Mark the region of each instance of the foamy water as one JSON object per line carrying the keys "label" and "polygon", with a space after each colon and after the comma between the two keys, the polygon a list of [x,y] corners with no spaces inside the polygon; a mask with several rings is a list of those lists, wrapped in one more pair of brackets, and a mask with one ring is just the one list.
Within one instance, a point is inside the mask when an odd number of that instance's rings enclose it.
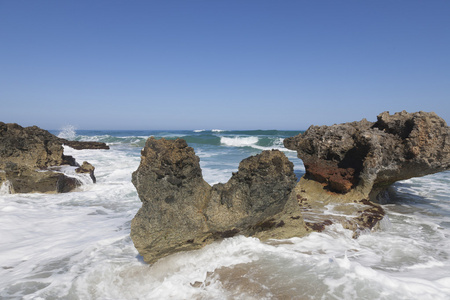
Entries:
{"label": "foamy water", "polygon": [[[135,189],[131,183],[131,174],[138,166],[145,135],[140,132],[131,133],[94,132],[77,135],[77,139],[112,140],[111,150],[75,150],[65,147],[65,154],[74,156],[78,162],[88,161],[95,166],[96,184],[85,184],[75,192],[64,194],[0,194],[0,299],[450,299],[450,171],[400,182],[393,187],[390,202],[384,205],[389,217],[383,221],[382,230],[364,234],[357,239],[352,239],[352,232],[334,224],[321,233],[313,233],[307,237],[261,243],[258,239],[239,236],[214,243],[202,249],[169,256],[152,265],[144,263],[135,249],[129,236],[131,220],[141,205]],[[191,144],[200,158],[204,177],[209,183],[224,182],[235,172],[241,159],[260,152],[258,147],[279,148],[281,136],[253,135],[249,146],[225,145],[220,142],[224,136],[237,141],[249,136],[240,134],[234,136],[221,131],[215,140],[205,130],[193,136],[185,132],[172,132],[167,135],[173,137],[183,135],[199,143]],[[295,163],[296,174],[301,175],[304,171],[301,161],[295,158],[295,153],[286,151],[286,155]],[[211,141],[202,144],[202,138]]]}

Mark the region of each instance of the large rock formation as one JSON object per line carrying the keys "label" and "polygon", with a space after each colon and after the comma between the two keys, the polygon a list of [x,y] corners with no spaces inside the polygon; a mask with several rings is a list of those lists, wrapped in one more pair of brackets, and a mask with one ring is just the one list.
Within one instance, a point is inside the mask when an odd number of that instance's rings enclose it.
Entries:
{"label": "large rock formation", "polygon": [[242,234],[249,236],[256,236],[264,240],[276,236],[290,237],[294,235],[304,235],[308,229],[300,217],[300,210],[296,200],[289,197],[290,193],[296,183],[296,178],[293,172],[293,165],[280,150],[265,151],[259,155],[248,158],[240,163],[238,170],[226,184],[217,184],[212,187],[203,180],[198,157],[183,139],[171,140],[149,138],[142,152],[140,167],[133,173],[132,180],[143,204],[131,223],[131,238],[144,260],[151,263],[164,256],[183,250],[198,249],[215,240]]}
{"label": "large rock formation", "polygon": [[390,115],[387,111],[377,116],[377,122],[369,122],[365,119],[359,122],[348,123],[330,126],[311,126],[305,133],[291,138],[285,139],[284,144],[286,148],[297,151],[299,158],[303,160],[306,170],[305,179],[311,179],[324,185],[326,191],[344,194],[355,191],[374,200],[379,191],[397,181],[439,172],[450,169],[450,129],[442,118],[433,113],[418,112],[410,114],[404,111]]}
{"label": "large rock formation", "polygon": [[[331,206],[335,213],[331,215],[331,222],[338,222],[355,231],[357,237],[360,231],[375,228],[384,215],[384,210],[375,202],[383,202],[388,195],[386,188],[397,181],[443,171],[450,169],[450,130],[445,121],[433,113],[418,112],[410,114],[404,111],[390,115],[387,111],[379,115],[376,122],[363,121],[327,126],[312,126],[303,134],[285,139],[284,144],[286,148],[297,151],[298,155],[305,165],[306,173],[301,179],[295,191],[302,205],[310,208],[302,215],[306,218],[310,217],[320,224],[326,216],[330,220],[329,210]],[[345,216],[344,220],[339,215]]]}
{"label": "large rock formation", "polygon": [[360,232],[376,228],[385,215],[383,208],[374,202],[384,189],[396,181],[450,169],[450,131],[445,122],[434,113],[398,113],[391,115],[386,112],[379,115],[377,122],[363,121],[329,126],[311,126],[305,133],[285,140],[285,147],[297,151],[306,168],[306,173],[297,184],[292,164],[279,150],[266,151],[241,161],[238,170],[227,183],[210,186],[203,180],[198,158],[184,140],[169,141],[149,138],[142,152],[141,163],[132,179],[143,205],[131,223],[131,237],[137,249],[147,262],[151,263],[164,256],[183,250],[197,249],[215,240],[240,234],[257,237],[263,240],[271,238],[281,239],[293,237],[301,237],[312,231],[322,231],[326,226],[337,223],[353,231],[356,238]]}
{"label": "large rock formation", "polygon": [[[0,122],[0,186],[7,182],[11,192],[16,193],[43,192],[67,192],[72,190],[80,184],[76,179],[57,171],[57,167],[65,165],[75,166],[79,166],[73,157],[64,155],[62,145],[69,141],[57,137],[47,131],[34,126],[25,128],[13,123],[7,124]],[[86,143],[86,147],[90,148],[90,142],[81,142]],[[93,169],[88,170],[93,177]]]}

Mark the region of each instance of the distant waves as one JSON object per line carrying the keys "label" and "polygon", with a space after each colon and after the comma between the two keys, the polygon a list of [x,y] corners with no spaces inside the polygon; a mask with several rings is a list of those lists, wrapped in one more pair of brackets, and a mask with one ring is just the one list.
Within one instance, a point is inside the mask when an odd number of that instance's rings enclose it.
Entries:
{"label": "distant waves", "polygon": [[53,132],[59,136],[63,136],[71,140],[84,141],[95,141],[107,143],[109,145],[129,145],[137,147],[143,147],[148,137],[153,136],[156,138],[163,138],[170,139],[183,138],[190,146],[201,145],[206,145],[230,147],[250,147],[259,150],[264,150],[277,149],[285,151],[290,151],[283,147],[283,141],[285,137],[293,136],[299,133],[299,131],[256,130],[246,131],[227,131],[219,129],[208,130],[178,131],[148,131],[140,130],[136,131],[130,130],[119,131],[105,130],[83,130],[75,131],[74,126],[66,126],[58,132]]}

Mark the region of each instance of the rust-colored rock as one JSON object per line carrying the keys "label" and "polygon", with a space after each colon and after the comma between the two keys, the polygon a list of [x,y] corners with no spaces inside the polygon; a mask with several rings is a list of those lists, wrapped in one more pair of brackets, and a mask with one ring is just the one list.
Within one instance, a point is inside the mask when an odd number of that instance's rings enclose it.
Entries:
{"label": "rust-colored rock", "polygon": [[296,150],[299,158],[303,160],[306,170],[306,177],[324,184],[328,191],[339,193],[347,193],[355,189],[373,199],[381,189],[397,181],[439,172],[450,169],[450,130],[445,121],[433,113],[418,112],[410,114],[404,111],[390,115],[387,111],[379,115],[376,122],[361,121],[330,126],[311,126],[305,133],[291,138],[285,139],[284,143],[287,149]]}
{"label": "rust-colored rock", "polygon": [[[285,139],[284,144],[286,148],[297,151],[298,155],[305,165],[306,173],[301,179],[295,190],[299,203],[302,208],[302,217],[311,221],[307,222],[307,226],[314,230],[321,230],[325,224],[326,218],[331,218],[332,223],[339,223],[355,232],[354,237],[358,236],[360,232],[377,228],[385,213],[381,206],[374,202],[382,201],[387,187],[397,181],[443,171],[450,169],[450,130],[445,121],[433,113],[418,112],[410,114],[404,111],[390,115],[387,111],[379,115],[376,122],[363,121],[327,126],[312,126],[303,134]],[[338,212],[331,217],[323,214],[331,208]]]}

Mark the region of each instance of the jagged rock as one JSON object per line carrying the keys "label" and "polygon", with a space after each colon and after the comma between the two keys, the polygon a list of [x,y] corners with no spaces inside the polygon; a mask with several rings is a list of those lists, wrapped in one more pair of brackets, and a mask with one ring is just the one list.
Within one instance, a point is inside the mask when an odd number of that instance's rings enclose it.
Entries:
{"label": "jagged rock", "polygon": [[445,121],[433,113],[418,112],[410,113],[405,111],[391,115],[387,111],[379,115],[377,122],[369,122],[365,119],[359,122],[348,123],[330,126],[311,126],[306,132],[295,137],[285,139],[284,143],[286,148],[297,151],[299,158],[303,160],[306,170],[305,177],[324,184],[328,191],[338,193],[347,193],[352,190],[356,190],[374,199],[379,190],[397,181],[439,172],[450,169],[450,130]]}
{"label": "jagged rock", "polygon": [[288,198],[297,181],[293,169],[293,165],[282,152],[275,150],[271,151],[263,151],[261,154],[244,159],[239,165],[238,172],[234,174],[227,183],[213,185],[211,192],[211,197],[205,213],[209,230],[216,233],[224,233],[228,236],[239,234],[247,236],[255,236],[263,240],[275,237],[293,237],[295,231],[298,235],[304,235],[306,231],[302,220],[294,218],[299,215],[300,211],[295,199]]}
{"label": "jagged rock", "polygon": [[7,181],[11,192],[19,193],[38,192],[67,192],[72,190],[81,183],[76,179],[65,175],[50,168],[64,165],[79,166],[73,157],[64,155],[61,139],[46,131],[35,126],[25,128],[17,124],[12,123],[6,124],[0,121],[0,185]]}
{"label": "jagged rock", "polygon": [[203,180],[198,158],[184,140],[169,141],[149,138],[142,152],[140,167],[132,174],[132,181],[136,188],[143,204],[131,222],[131,237],[135,246],[146,261],[152,262],[161,257],[179,251],[197,249],[208,236],[205,218],[202,212],[206,207],[210,192],[210,186]]}
{"label": "jagged rock", "polygon": [[352,217],[337,221],[356,232],[375,227],[385,214],[383,210],[377,203],[385,194],[386,188],[394,182],[450,169],[450,130],[445,121],[433,113],[418,112],[410,113],[404,111],[390,115],[387,111],[379,115],[376,122],[363,121],[327,126],[312,126],[303,134],[285,139],[284,144],[286,148],[297,151],[298,155],[305,165],[306,173],[299,182],[296,192],[303,206],[307,205],[308,209],[303,211],[304,218],[316,215],[316,221],[313,226],[323,221],[323,213],[330,205]]}
{"label": "jagged rock", "polygon": [[95,167],[86,161],[84,161],[82,165],[76,169],[74,170],[78,173],[89,173],[91,178],[93,181],[93,183],[96,183],[96,179],[94,173]]}
{"label": "jagged rock", "polygon": [[31,167],[44,168],[50,165],[61,165],[63,161],[63,148],[55,136],[46,131],[35,126],[24,128],[17,124],[6,124],[0,121],[0,157],[2,158],[0,162],[0,169],[5,169],[5,165],[8,163],[13,163],[19,165],[27,165]]}
{"label": "jagged rock", "polygon": [[162,257],[179,251],[197,249],[216,240],[240,234],[259,237],[264,240],[276,236],[291,237],[294,231],[298,236],[304,235],[308,230],[300,217],[300,209],[295,200],[288,197],[297,182],[293,170],[293,164],[278,150],[266,151],[241,162],[238,170],[226,184],[217,184],[212,187],[203,180],[199,159],[183,139],[178,139],[174,141],[162,139],[149,138],[142,152],[141,163],[138,169],[133,173],[132,179],[143,205],[131,222],[131,237],[137,249],[147,262],[151,263]]}

